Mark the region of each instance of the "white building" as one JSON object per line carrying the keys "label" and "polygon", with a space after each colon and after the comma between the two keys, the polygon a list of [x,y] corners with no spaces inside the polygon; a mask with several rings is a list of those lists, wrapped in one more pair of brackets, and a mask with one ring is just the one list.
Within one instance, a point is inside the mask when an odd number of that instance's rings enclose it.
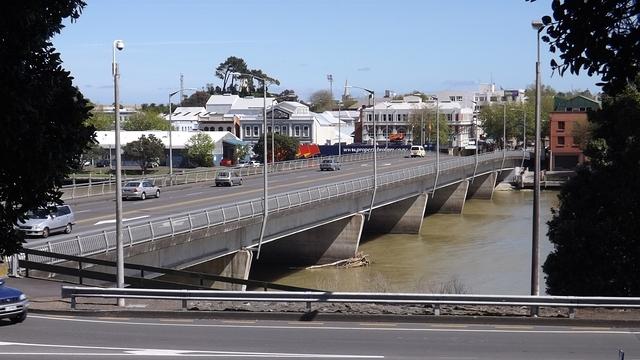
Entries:
{"label": "white building", "polygon": [[199,130],[199,125],[201,118],[208,118],[208,113],[204,107],[177,107],[171,114],[171,116],[167,115],[164,115],[164,118],[169,121],[170,120],[174,130],[187,132]]}

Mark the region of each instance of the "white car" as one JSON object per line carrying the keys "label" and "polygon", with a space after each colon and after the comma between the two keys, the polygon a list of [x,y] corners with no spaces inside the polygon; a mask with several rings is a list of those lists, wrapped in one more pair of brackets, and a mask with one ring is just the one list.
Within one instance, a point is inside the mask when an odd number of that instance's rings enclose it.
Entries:
{"label": "white car", "polygon": [[426,153],[423,147],[418,145],[412,145],[410,151],[410,157],[425,157],[426,155]]}
{"label": "white car", "polygon": [[248,161],[241,161],[238,163],[238,167],[258,167],[262,165],[257,161],[253,160],[252,160]]}
{"label": "white car", "polygon": [[58,231],[62,231],[67,234],[71,232],[72,228],[75,223],[75,217],[73,212],[69,205],[58,205],[52,212],[48,209],[41,208],[29,211],[26,215],[26,219],[17,223],[16,228],[27,235],[47,237],[52,233]]}

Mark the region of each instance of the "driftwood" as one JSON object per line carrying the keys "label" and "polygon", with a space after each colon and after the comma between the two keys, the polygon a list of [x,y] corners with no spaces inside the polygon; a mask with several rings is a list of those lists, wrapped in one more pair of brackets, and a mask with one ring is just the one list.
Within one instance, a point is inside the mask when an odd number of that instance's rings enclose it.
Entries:
{"label": "driftwood", "polygon": [[346,259],[340,260],[330,263],[319,265],[314,265],[305,268],[308,269],[312,269],[336,266],[334,267],[347,268],[366,266],[371,262],[368,259],[368,255],[361,253],[357,253],[356,256]]}

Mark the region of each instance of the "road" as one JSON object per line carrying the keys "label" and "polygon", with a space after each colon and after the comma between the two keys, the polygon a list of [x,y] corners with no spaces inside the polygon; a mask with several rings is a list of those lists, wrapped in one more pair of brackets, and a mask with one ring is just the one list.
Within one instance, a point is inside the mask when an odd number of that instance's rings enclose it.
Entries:
{"label": "road", "polygon": [[190,357],[204,358],[271,359],[291,358],[298,359],[483,359],[511,359],[618,359],[618,349],[624,349],[627,360],[640,359],[640,329],[630,329],[509,325],[391,323],[381,322],[312,322],[204,320],[176,318],[172,319],[135,319],[59,317],[33,314],[23,323],[15,326],[3,321],[0,325],[0,359],[83,359],[133,357],[144,359]]}
{"label": "road", "polygon": [[[244,178],[243,186],[225,187],[215,187],[213,181],[174,186],[170,188],[163,188],[159,199],[151,198],[144,201],[135,200],[123,201],[123,225],[141,221],[147,221],[157,218],[165,218],[172,215],[208,208],[223,204],[258,198],[262,196],[263,177],[259,175]],[[281,193],[319,185],[339,182],[372,176],[372,161],[344,163],[340,171],[320,171],[318,167],[274,174],[269,177],[269,194]],[[71,235],[53,234],[48,240],[55,241],[74,237],[80,234],[115,229],[115,200],[112,196],[98,196],[67,201],[72,207],[76,216],[76,224]],[[426,158],[404,158],[380,159],[378,163],[378,174],[434,162],[436,156],[430,152]],[[29,238],[28,242],[41,240],[39,238]],[[441,162],[450,157],[442,155]]]}

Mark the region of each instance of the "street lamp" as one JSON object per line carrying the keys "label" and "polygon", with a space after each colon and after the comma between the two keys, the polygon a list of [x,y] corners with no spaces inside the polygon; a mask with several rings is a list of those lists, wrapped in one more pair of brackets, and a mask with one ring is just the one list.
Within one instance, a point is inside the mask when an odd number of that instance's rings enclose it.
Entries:
{"label": "street lamp", "polygon": [[474,124],[475,147],[475,163],[474,176],[478,165],[478,149],[479,145],[478,132],[477,121],[478,123],[478,115],[476,112],[477,105],[477,101],[471,101],[474,105],[472,113]]}
{"label": "street lamp", "polygon": [[173,126],[172,121],[172,105],[171,100],[172,96],[178,93],[181,93],[185,90],[191,90],[198,91],[194,88],[186,88],[182,89],[169,93],[169,126],[170,124],[169,131],[169,160],[170,180],[170,184],[173,185],[173,170],[172,141],[172,130]]}
{"label": "street lamp", "polygon": [[[276,105],[278,103],[276,99],[273,99],[271,103],[271,113],[272,111],[271,118],[271,138],[272,166],[275,166],[275,144],[274,139],[275,135],[274,124],[274,101]],[[275,167],[274,170],[272,171],[275,171]]]}
{"label": "street lamp", "polygon": [[436,100],[436,175],[433,189],[432,193],[435,194],[435,192],[439,175],[440,164],[439,163],[440,144],[439,119],[439,99],[436,95],[431,98]]}
{"label": "street lamp", "polygon": [[338,101],[338,151],[339,149],[338,156],[339,160],[341,160],[341,110],[342,102],[340,101]]}
{"label": "street lamp", "polygon": [[256,259],[259,259],[263,239],[266,227],[268,212],[268,189],[267,152],[267,128],[266,105],[266,79],[252,74],[233,72],[231,76],[245,76],[255,78],[262,82],[263,90],[263,157],[264,167],[263,172],[264,176],[263,185],[263,221],[262,223]]}
{"label": "street lamp", "polygon": [[[120,76],[118,63],[116,61],[116,50],[124,50],[124,42],[121,40],[114,40],[112,48],[113,53],[112,72],[114,83],[114,103],[115,125],[116,176],[116,187],[115,191],[116,197],[116,271],[116,282],[118,288],[124,288],[124,257],[122,233],[122,195],[121,162],[120,129],[119,94],[119,78]],[[125,306],[124,298],[118,298],[118,306]]]}
{"label": "street lamp", "polygon": [[500,168],[504,168],[504,164],[506,157],[506,103],[507,102],[503,103],[503,149],[503,156],[502,167]]}
{"label": "street lamp", "polygon": [[540,134],[540,112],[541,90],[540,67],[540,33],[544,28],[544,24],[538,20],[534,20],[531,24],[533,29],[536,30],[537,40],[536,80],[535,126],[534,164],[534,190],[533,213],[532,236],[532,250],[531,273],[531,295],[539,295],[539,278],[538,274],[539,262],[539,220],[540,184],[540,157],[541,153]]}
{"label": "street lamp", "polygon": [[352,86],[347,85],[344,89],[351,88],[355,88],[360,89],[367,92],[371,98],[373,106],[372,107],[373,136],[373,160],[374,164],[373,169],[373,191],[372,196],[371,203],[367,220],[370,220],[375,199],[376,192],[377,188],[377,134],[375,112],[375,91],[366,88],[350,85]]}

